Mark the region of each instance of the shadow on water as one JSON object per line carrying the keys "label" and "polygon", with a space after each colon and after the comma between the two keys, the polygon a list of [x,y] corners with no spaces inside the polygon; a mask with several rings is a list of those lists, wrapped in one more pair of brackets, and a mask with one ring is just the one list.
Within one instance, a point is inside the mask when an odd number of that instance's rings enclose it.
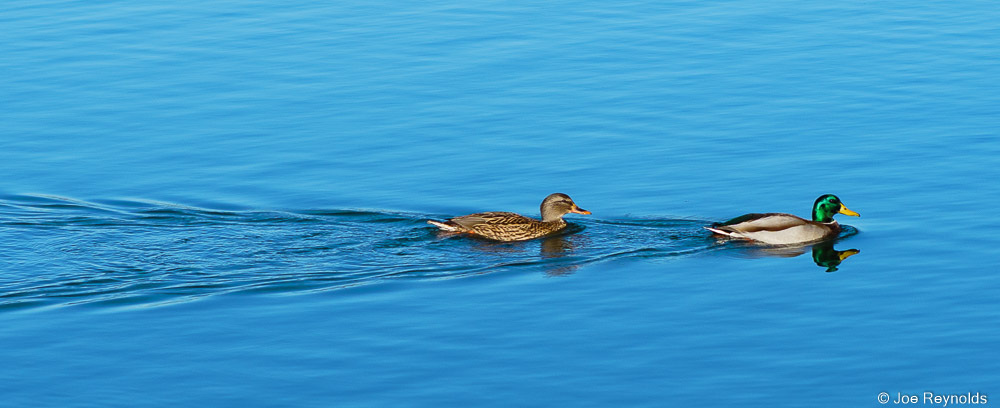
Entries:
{"label": "shadow on water", "polygon": [[[228,293],[276,293],[320,291],[370,284],[389,279],[450,279],[479,274],[517,271],[540,272],[552,277],[567,276],[589,263],[621,258],[669,259],[719,248],[701,227],[709,223],[698,220],[639,218],[573,220],[563,233],[538,240],[504,243],[440,233],[424,221],[440,215],[354,210],[254,211],[207,209],[154,201],[128,200],[89,202],[51,196],[21,195],[0,197],[0,249],[5,255],[0,264],[0,310],[64,305],[149,306],[177,303]],[[833,271],[849,251],[834,251],[832,247],[812,246],[814,257]],[[751,256],[774,256],[766,251],[735,247]]]}

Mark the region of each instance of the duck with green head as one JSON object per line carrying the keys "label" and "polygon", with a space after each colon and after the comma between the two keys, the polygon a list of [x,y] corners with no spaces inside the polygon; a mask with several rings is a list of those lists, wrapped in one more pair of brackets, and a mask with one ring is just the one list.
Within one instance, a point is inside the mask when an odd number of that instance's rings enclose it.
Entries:
{"label": "duck with green head", "polygon": [[825,240],[836,237],[841,232],[841,226],[832,218],[838,213],[853,216],[861,215],[848,209],[836,195],[826,194],[819,197],[814,203],[811,221],[790,214],[780,213],[759,213],[747,214],[721,223],[717,223],[705,228],[716,234],[732,238],[750,240],[772,245],[784,245],[801,244]]}

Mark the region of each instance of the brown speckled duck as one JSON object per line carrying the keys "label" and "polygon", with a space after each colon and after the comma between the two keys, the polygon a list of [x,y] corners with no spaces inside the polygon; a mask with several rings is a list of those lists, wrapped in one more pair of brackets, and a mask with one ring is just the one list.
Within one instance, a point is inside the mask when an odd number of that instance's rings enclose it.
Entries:
{"label": "brown speckled duck", "polygon": [[565,228],[567,224],[562,218],[567,213],[587,214],[591,213],[578,207],[568,195],[560,193],[554,193],[544,199],[540,207],[542,217],[541,221],[510,212],[486,212],[456,217],[444,222],[429,220],[428,222],[444,231],[460,233],[467,233],[489,239],[500,241],[519,241],[537,238],[557,232]]}

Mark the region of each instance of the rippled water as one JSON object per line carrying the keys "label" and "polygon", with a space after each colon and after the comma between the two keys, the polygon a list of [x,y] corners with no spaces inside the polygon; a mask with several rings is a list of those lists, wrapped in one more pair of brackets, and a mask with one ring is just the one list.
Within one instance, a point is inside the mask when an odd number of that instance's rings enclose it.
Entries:
{"label": "rippled water", "polygon": [[[1000,339],[996,268],[1000,245],[993,233],[1000,149],[1000,62],[995,55],[1000,6],[987,2],[628,2],[345,3],[13,1],[0,4],[0,107],[0,359],[0,394],[10,406],[871,406],[879,393],[999,394],[1000,365],[990,357]],[[837,218],[850,225],[836,242],[800,248],[771,248],[715,240],[701,227],[748,212],[785,212],[806,216],[817,195],[835,193],[862,218]],[[567,233],[528,242],[500,243],[440,234],[424,221],[495,209],[535,216],[543,196],[564,192],[594,215],[570,215]]]}
{"label": "rippled water", "polygon": [[[89,202],[49,196],[15,196],[0,202],[4,219],[0,225],[8,235],[4,249],[7,257],[23,261],[7,271],[0,307],[8,308],[47,305],[92,305],[167,304],[234,292],[270,292],[327,290],[374,283],[388,279],[451,278],[516,269],[545,272],[550,275],[567,274],[588,263],[619,258],[667,258],[718,249],[724,244],[707,236],[704,221],[676,219],[601,219],[573,222],[563,234],[530,242],[502,243],[439,232],[425,221],[442,215],[342,210],[280,212],[208,210],[161,202],[115,201]],[[812,248],[759,248],[743,245],[752,254],[762,251],[777,256],[802,254]],[[848,226],[843,236],[852,234]]]}

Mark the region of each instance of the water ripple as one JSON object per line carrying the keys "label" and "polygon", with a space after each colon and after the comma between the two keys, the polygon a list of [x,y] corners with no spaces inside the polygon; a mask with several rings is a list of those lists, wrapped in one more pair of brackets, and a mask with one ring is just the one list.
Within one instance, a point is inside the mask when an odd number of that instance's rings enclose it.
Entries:
{"label": "water ripple", "polygon": [[564,234],[533,241],[501,243],[441,233],[424,221],[430,218],[444,218],[440,215],[358,210],[246,211],[207,209],[162,202],[118,200],[94,203],[56,196],[22,195],[0,197],[0,248],[5,254],[0,282],[0,309],[72,304],[119,305],[172,303],[232,292],[269,293],[326,290],[369,284],[389,279],[444,279],[505,271],[538,271],[552,276],[567,275],[586,264],[620,258],[670,258],[716,249],[719,244],[702,230],[707,221],[658,218],[574,219]]}

